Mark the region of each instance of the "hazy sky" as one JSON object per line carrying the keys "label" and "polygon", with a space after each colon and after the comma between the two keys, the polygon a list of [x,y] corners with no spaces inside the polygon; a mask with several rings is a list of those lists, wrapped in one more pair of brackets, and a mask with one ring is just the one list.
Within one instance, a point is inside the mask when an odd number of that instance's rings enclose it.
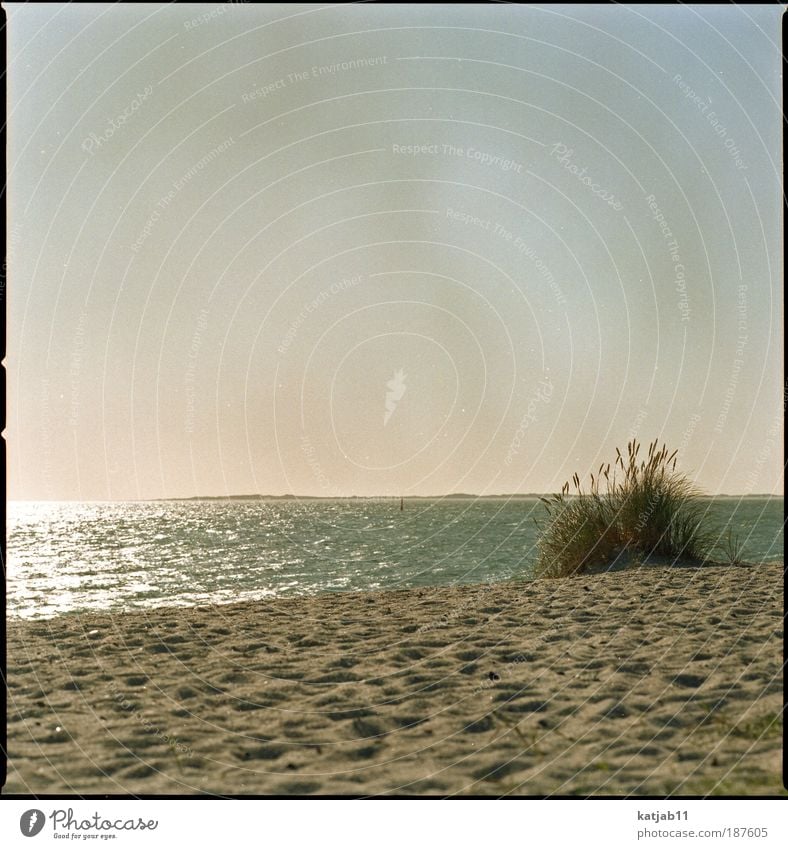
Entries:
{"label": "hazy sky", "polygon": [[782,492],[782,324],[780,6],[482,6],[70,5],[3,4],[9,16],[8,424],[11,499],[126,499],[255,492],[343,495],[533,492],[554,490],[575,471],[586,474],[634,436],[646,443],[656,436],[680,450],[679,462],[708,492]]}

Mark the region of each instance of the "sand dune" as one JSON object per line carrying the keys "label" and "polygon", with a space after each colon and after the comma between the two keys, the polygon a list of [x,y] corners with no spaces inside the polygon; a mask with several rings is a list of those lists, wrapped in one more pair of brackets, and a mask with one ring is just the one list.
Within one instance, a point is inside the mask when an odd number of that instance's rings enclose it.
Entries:
{"label": "sand dune", "polygon": [[738,567],[644,568],[583,578],[393,592],[339,594],[210,607],[73,616],[35,622],[11,621],[8,627],[8,793],[140,793],[420,795],[681,794],[780,794],[782,682],[782,565]]}

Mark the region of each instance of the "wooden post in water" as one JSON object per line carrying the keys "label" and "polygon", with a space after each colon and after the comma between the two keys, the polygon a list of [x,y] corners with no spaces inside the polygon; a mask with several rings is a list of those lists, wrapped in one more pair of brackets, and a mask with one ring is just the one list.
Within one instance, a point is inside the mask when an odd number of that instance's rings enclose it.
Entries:
{"label": "wooden post in water", "polygon": [[404,507],[404,500],[401,496],[400,503],[400,511],[403,511]]}

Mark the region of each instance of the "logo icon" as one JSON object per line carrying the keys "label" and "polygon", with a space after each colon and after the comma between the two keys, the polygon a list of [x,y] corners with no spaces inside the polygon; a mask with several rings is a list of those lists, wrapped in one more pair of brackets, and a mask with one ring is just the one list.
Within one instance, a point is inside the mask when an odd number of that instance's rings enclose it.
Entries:
{"label": "logo icon", "polygon": [[22,814],[20,821],[20,830],[25,836],[32,837],[38,835],[44,827],[45,819],[43,812],[37,809],[31,809]]}
{"label": "logo icon", "polygon": [[387,424],[396,407],[398,402],[402,399],[406,391],[405,379],[407,376],[401,368],[394,375],[392,379],[387,382],[386,386],[388,390],[386,393],[384,419],[384,426]]}

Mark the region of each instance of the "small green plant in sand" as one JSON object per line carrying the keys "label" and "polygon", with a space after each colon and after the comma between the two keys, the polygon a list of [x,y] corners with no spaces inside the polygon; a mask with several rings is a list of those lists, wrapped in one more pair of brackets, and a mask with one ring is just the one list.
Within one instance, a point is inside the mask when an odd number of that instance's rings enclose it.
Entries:
{"label": "small green plant in sand", "polygon": [[727,528],[727,534],[717,546],[717,549],[721,552],[727,563],[737,566],[743,564],[743,545],[738,534],[736,534],[731,528]]}
{"label": "small green plant in sand", "polygon": [[640,444],[633,440],[627,445],[626,457],[617,449],[614,464],[601,465],[596,475],[592,474],[590,488],[585,490],[578,475],[573,475],[571,495],[569,482],[565,483],[560,493],[542,499],[548,514],[542,529],[535,572],[537,577],[563,577],[583,573],[591,567],[609,565],[625,552],[637,561],[652,555],[696,561],[704,559],[710,547],[710,536],[701,528],[704,508],[699,499],[701,494],[687,477],[676,471],[676,451],[669,453],[665,445],[660,448],[656,440],[649,445],[646,459],[639,459]]}
{"label": "small green plant in sand", "polygon": [[711,796],[748,797],[760,795],[787,797],[788,793],[783,785],[780,772],[776,770],[770,773],[760,769],[750,770],[736,769],[732,772],[727,769],[724,776],[694,776],[686,780],[663,782],[661,786],[656,786],[649,792],[655,795],[671,796],[675,795],[698,796],[706,797]]}
{"label": "small green plant in sand", "polygon": [[771,712],[757,717],[749,721],[736,723],[730,731],[735,736],[750,740],[776,739],[782,737],[782,713]]}
{"label": "small green plant in sand", "polygon": [[708,704],[702,702],[701,707],[708,713],[700,722],[697,729],[699,733],[711,732],[718,737],[729,737],[739,738],[751,741],[772,740],[782,738],[782,712],[770,712],[743,720],[726,712],[712,709]]}

